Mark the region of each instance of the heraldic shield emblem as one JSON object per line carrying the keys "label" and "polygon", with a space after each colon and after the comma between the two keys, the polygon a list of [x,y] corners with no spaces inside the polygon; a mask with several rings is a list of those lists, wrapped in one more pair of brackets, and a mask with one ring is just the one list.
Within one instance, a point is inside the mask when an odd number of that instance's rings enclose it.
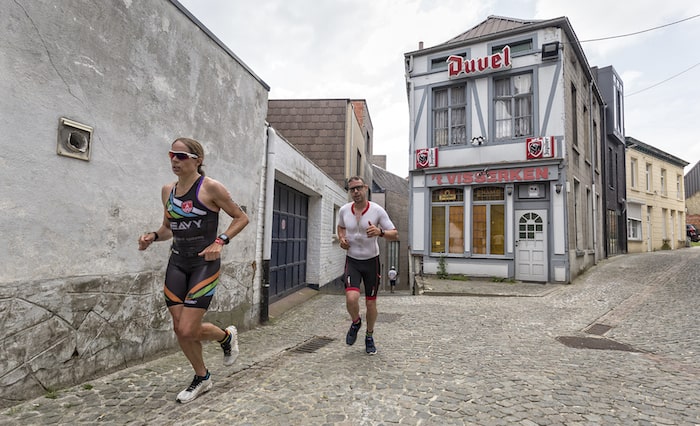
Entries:
{"label": "heraldic shield emblem", "polygon": [[542,154],[542,140],[538,139],[527,140],[527,147],[528,159],[535,158],[540,158]]}
{"label": "heraldic shield emblem", "polygon": [[554,137],[541,137],[539,138],[528,138],[526,141],[526,154],[528,160],[533,159],[545,158],[549,158],[553,157],[554,151]]}
{"label": "heraldic shield emblem", "polygon": [[188,201],[184,201],[182,204],[182,210],[186,213],[191,213],[193,209],[193,201],[189,200]]}
{"label": "heraldic shield emblem", "polygon": [[430,167],[437,167],[438,163],[438,152],[437,148],[425,148],[421,149],[417,149],[415,155],[415,164],[418,169]]}

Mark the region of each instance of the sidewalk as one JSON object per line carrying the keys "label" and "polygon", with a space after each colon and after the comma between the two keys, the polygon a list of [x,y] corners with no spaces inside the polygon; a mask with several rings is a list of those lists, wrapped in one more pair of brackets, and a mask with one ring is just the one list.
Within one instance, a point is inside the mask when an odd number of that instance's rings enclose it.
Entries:
{"label": "sidewalk", "polygon": [[490,297],[541,297],[549,294],[566,286],[565,284],[533,283],[526,283],[518,281],[512,282],[504,282],[475,278],[464,281],[458,280],[441,279],[436,276],[425,276],[421,277],[416,277],[418,287],[423,289],[420,294],[431,296],[467,296]]}

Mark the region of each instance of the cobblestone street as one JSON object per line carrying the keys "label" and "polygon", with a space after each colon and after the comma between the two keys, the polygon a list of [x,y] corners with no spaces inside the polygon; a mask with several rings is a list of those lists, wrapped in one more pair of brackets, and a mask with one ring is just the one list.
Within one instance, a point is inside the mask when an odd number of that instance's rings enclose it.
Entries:
{"label": "cobblestone street", "polygon": [[177,353],[54,393],[55,399],[41,397],[1,411],[0,423],[12,425],[52,424],[207,425],[376,425],[400,424],[417,425],[494,425],[615,424],[700,425],[700,247],[681,250],[619,256],[602,262],[570,285],[542,285],[541,291],[517,292],[518,287],[533,285],[480,282],[464,284],[480,288],[484,296],[505,295],[489,293],[489,286],[512,286],[512,297],[380,294],[378,305],[380,313],[375,332],[378,355],[366,356],[361,331],[357,344],[348,348],[344,339],[349,323],[342,295],[320,294],[268,324],[240,334],[241,355],[233,367],[223,367],[219,345],[207,344],[206,354],[214,385],[211,391],[188,405],[176,404],[175,395],[189,384],[193,374],[183,355]]}

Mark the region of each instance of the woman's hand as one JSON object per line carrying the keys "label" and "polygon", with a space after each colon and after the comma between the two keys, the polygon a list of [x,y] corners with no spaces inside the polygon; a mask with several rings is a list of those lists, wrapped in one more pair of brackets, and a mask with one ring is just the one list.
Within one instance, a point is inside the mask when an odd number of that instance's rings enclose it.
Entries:
{"label": "woman's hand", "polygon": [[138,240],[138,248],[140,251],[145,250],[150,246],[153,241],[155,241],[155,235],[153,232],[149,232],[140,236]]}
{"label": "woman's hand", "polygon": [[216,242],[212,243],[197,255],[204,257],[205,261],[213,261],[219,259],[223,248],[223,245]]}

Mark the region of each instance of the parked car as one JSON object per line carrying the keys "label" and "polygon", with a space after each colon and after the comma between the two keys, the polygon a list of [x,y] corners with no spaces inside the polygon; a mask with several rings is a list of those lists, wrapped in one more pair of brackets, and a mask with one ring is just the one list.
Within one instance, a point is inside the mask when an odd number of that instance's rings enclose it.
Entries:
{"label": "parked car", "polygon": [[700,241],[700,235],[694,225],[690,224],[686,224],[686,232],[687,236],[692,242],[696,242]]}

